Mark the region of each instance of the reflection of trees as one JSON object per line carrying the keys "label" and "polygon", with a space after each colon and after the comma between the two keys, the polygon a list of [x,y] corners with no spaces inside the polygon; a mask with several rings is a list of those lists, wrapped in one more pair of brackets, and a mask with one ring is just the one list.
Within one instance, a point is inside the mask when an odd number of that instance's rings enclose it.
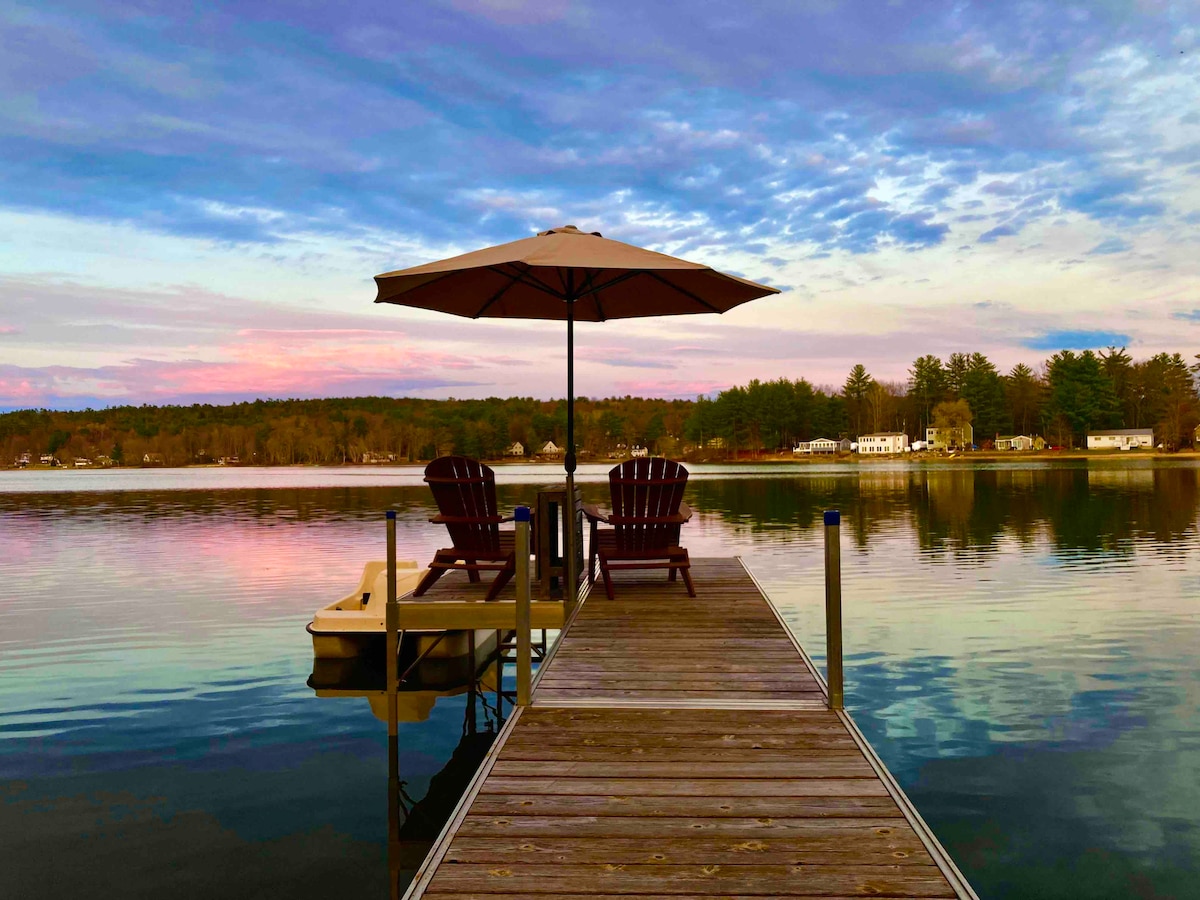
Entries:
{"label": "reflection of trees", "polygon": [[921,550],[979,554],[995,552],[1004,538],[1029,546],[1043,530],[1058,549],[1128,552],[1135,537],[1167,542],[1179,540],[1195,525],[1200,505],[1200,469],[1180,466],[1115,467],[1099,471],[1080,465],[1018,468],[947,467],[848,472],[823,477],[738,478],[695,481],[689,487],[688,502],[702,512],[755,532],[792,527],[799,533],[819,527],[824,509],[838,508],[844,513],[844,529],[857,548],[866,549],[873,536],[901,522],[911,523]]}
{"label": "reflection of trees", "polygon": [[[1044,529],[1058,549],[1128,551],[1134,538],[1177,541],[1195,526],[1200,503],[1200,469],[1188,466],[1075,464],[1013,468],[942,467],[848,470],[810,476],[695,478],[689,484],[686,499],[700,514],[724,521],[734,530],[806,533],[820,526],[823,510],[840,509],[844,515],[844,530],[856,547],[865,549],[880,531],[911,526],[923,551],[992,552],[1003,536],[1027,545]],[[43,517],[48,521],[201,518],[309,522],[382,520],[383,510],[396,509],[402,523],[423,524],[436,510],[426,486],[411,484],[393,487],[349,487],[0,494],[0,516]],[[497,493],[501,510],[534,502],[537,484],[505,484],[501,469]],[[602,480],[581,482],[584,499],[608,505],[608,484]],[[557,481],[558,473],[547,471],[546,483]]]}

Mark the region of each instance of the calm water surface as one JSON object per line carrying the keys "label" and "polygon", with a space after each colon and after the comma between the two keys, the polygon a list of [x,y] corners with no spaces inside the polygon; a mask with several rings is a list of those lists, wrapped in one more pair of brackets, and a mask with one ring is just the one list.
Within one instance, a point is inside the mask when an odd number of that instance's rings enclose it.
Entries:
{"label": "calm water surface", "polygon": [[[402,468],[0,472],[0,897],[58,897],[389,896],[387,731],[362,696],[318,697],[307,683],[314,670],[306,625],[314,609],[353,589],[364,560],[383,557],[383,509],[399,511],[401,555],[425,560],[441,542],[419,471]],[[743,555],[818,662],[823,645],[820,511],[842,508],[848,703],[856,719],[982,897],[1200,897],[1200,563],[1200,468],[1186,463],[1094,460],[1059,464],[695,467],[687,499],[699,512],[685,533],[693,555]],[[414,703],[395,754],[408,816],[396,878],[405,883],[508,708],[485,689]],[[502,505],[516,505],[556,474],[550,468],[500,467]],[[583,468],[586,495],[602,501],[604,467]]]}

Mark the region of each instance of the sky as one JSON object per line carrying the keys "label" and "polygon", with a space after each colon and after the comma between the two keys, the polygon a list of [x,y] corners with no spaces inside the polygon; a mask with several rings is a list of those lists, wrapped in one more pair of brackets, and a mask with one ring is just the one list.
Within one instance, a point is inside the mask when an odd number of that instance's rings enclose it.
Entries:
{"label": "sky", "polygon": [[724,314],[579,325],[575,390],[581,395],[691,397],[755,379],[804,377],[819,385],[840,385],[855,362],[881,380],[902,381],[917,355],[983,351],[1003,370],[1061,349],[1126,345],[1133,356],[1200,352],[1200,14],[1194,2],[942,2],[502,0],[349,3],[16,2],[0,0],[0,409],[332,396],[561,397],[566,392],[563,324],[474,321],[373,303],[375,275],[570,224],[778,286],[783,292]]}

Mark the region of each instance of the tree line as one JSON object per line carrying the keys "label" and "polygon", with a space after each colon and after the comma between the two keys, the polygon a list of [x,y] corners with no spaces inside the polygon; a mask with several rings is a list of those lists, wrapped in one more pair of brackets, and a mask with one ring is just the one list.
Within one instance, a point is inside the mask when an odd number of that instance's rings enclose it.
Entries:
{"label": "tree line", "polygon": [[945,360],[933,355],[920,356],[912,364],[904,383],[875,379],[862,364],[854,365],[842,387],[816,387],[805,380],[754,381],[697,401],[685,425],[685,438],[702,446],[721,446],[731,450],[775,450],[818,437],[855,439],[862,434],[898,431],[923,440],[927,426],[971,424],[977,444],[990,441],[999,435],[1041,435],[1054,446],[1084,446],[1088,431],[1122,428],[1153,428],[1156,440],[1171,450],[1192,444],[1200,410],[1197,382],[1200,363],[1189,365],[1180,353],[1161,353],[1136,362],[1124,348],[1111,347],[1100,352],[1060,350],[1035,369],[1021,362],[1004,374],[982,353],[953,353]]}
{"label": "tree line", "polygon": [[[1035,369],[1020,363],[1004,374],[982,353],[954,353],[944,360],[930,354],[915,359],[904,383],[874,379],[862,364],[853,367],[842,387],[815,386],[806,380],[753,381],[695,401],[627,397],[576,400],[576,444],[582,457],[620,455],[639,445],[664,456],[789,449],[795,441],[897,431],[920,438],[929,424],[971,424],[978,444],[1002,434],[1042,434],[1052,445],[1081,446],[1089,429],[1153,427],[1156,441],[1173,450],[1191,444],[1200,413],[1197,380],[1200,364],[1190,366],[1180,354],[1161,353],[1136,362],[1123,347],[1101,351],[1059,351]],[[566,403],[523,398],[468,400],[369,397],[307,400],[264,400],[226,405],[125,406],[77,411],[21,410],[0,415],[0,461],[17,460],[23,453],[53,455],[67,465],[77,458],[105,458],[122,465],[180,465],[236,459],[241,465],[340,464],[380,460],[414,462],[450,452],[495,460],[517,442],[532,456],[548,441],[565,446]]]}
{"label": "tree line", "polygon": [[[21,410],[0,415],[0,461],[6,464],[30,452],[35,464],[41,454],[50,454],[69,466],[76,458],[111,460],[115,465],[183,465],[235,460],[241,465],[342,464],[375,461],[414,462],[453,452],[483,459],[501,458],[514,443],[522,444],[526,455],[536,454],[548,440],[561,447],[566,443],[566,403],[523,398],[471,400],[366,397],[304,400],[263,400],[227,405],[125,406],[77,411]],[[600,456],[642,445],[669,454],[682,451],[676,442],[692,404],[688,401],[626,397],[600,400],[581,398],[576,401],[576,444],[582,451]]]}

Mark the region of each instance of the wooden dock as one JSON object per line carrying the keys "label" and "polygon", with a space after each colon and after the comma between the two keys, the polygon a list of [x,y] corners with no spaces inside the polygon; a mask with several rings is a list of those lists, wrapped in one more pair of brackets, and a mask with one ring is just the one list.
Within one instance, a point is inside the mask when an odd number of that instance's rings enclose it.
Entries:
{"label": "wooden dock", "polygon": [[829,709],[824,684],[747,570],[735,559],[693,560],[697,599],[658,572],[621,579],[614,602],[594,593],[580,605],[535,681],[531,706],[519,708],[506,723],[455,813],[409,888],[408,897],[600,898],[622,896],[693,898],[717,896],[971,898],[975,895],[846,713]]}

